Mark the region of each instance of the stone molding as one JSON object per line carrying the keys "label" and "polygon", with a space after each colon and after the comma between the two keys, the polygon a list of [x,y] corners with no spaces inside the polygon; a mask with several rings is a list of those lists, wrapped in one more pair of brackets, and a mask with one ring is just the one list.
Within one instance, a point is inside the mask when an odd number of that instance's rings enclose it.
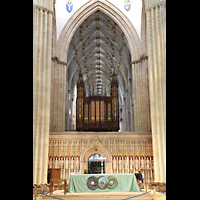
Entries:
{"label": "stone molding", "polygon": [[42,10],[43,12],[47,12],[47,14],[52,14],[53,16],[53,11],[50,10],[42,6],[34,5],[33,4],[33,8],[35,8],[39,10]]}
{"label": "stone molding", "polygon": [[54,56],[56,57],[52,57],[51,60],[54,61],[55,61],[59,64],[67,65],[67,63],[59,60],[58,57]]}
{"label": "stone molding", "polygon": [[139,137],[152,137],[152,133],[150,132],[84,132],[72,131],[67,131],[65,132],[50,132],[49,135],[51,137],[69,137],[69,138],[85,136],[96,136],[101,137],[99,136],[108,137]]}
{"label": "stone molding", "polygon": [[163,6],[166,7],[166,1],[161,1],[163,2],[160,2],[156,4],[152,5],[145,9],[146,12],[148,12],[156,8],[157,7]]}
{"label": "stone molding", "polygon": [[142,62],[142,60],[148,59],[148,56],[145,56],[143,53],[140,57],[140,59],[132,61],[132,64],[138,63]]}

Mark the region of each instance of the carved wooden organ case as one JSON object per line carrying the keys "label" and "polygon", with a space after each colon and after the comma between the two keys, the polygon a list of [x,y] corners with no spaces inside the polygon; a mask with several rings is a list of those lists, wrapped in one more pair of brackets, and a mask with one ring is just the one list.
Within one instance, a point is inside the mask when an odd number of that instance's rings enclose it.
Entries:
{"label": "carved wooden organ case", "polygon": [[79,131],[118,131],[119,129],[119,113],[118,92],[118,83],[115,72],[113,75],[111,85],[111,96],[94,96],[94,94],[93,94],[88,97],[85,96],[84,83],[83,81],[81,71],[79,74],[79,78],[77,82],[77,90],[76,111],[76,130]]}

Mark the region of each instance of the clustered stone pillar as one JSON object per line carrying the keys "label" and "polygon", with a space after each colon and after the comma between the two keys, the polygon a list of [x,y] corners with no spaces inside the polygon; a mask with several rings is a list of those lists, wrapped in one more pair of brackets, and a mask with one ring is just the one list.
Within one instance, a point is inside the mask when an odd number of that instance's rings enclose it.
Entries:
{"label": "clustered stone pillar", "polygon": [[68,121],[69,117],[69,97],[68,84],[69,86],[68,81],[68,69],[66,72],[66,91],[65,106],[65,110],[66,108],[65,113],[65,130],[69,130],[69,119]]}
{"label": "clustered stone pillar", "polygon": [[[134,114],[133,99],[133,92],[132,77],[132,70],[131,72],[131,78],[129,78],[129,99],[130,113],[130,131],[133,132],[135,131],[134,124]],[[131,67],[132,69],[132,64]]]}
{"label": "clustered stone pillar", "polygon": [[52,77],[52,97],[51,102],[52,106],[51,121],[51,131],[54,132],[60,132],[65,131],[65,108],[66,88],[66,64],[58,61],[58,60],[53,62],[52,69],[53,72]]}
{"label": "clustered stone pillar", "polygon": [[49,127],[50,105],[50,88],[51,66],[51,59],[52,37],[52,15],[53,13],[51,9],[46,9],[46,8],[34,5],[33,8],[33,183],[47,183],[48,154],[49,138]]}
{"label": "clustered stone pillar", "polygon": [[149,91],[148,84],[148,72],[147,57],[141,57],[139,60],[133,61],[132,69],[133,71],[132,78],[133,76],[133,89],[134,109],[134,119],[135,127],[134,127],[136,132],[150,132],[150,120],[149,109],[149,100],[148,89]]}
{"label": "clustered stone pillar", "polygon": [[166,3],[164,0],[163,2],[152,5],[150,7],[146,6],[147,28],[148,50],[148,60],[149,82],[150,98],[151,112],[152,132],[153,140],[153,144],[155,171],[155,182],[166,182],[166,77],[166,63],[165,59],[166,43],[166,10]]}

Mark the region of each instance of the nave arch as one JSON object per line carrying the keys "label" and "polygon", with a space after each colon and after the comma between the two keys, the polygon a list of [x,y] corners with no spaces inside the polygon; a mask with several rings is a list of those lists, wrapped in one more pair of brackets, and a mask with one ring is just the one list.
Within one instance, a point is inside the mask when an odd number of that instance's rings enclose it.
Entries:
{"label": "nave arch", "polygon": [[63,62],[67,63],[67,57],[69,45],[72,38],[74,34],[77,29],[84,21],[87,18],[98,10],[104,13],[114,20],[124,33],[128,41],[130,48],[131,56],[131,60],[134,60],[139,59],[140,53],[140,40],[138,35],[134,27],[130,21],[119,9],[109,2],[105,0],[92,0],[87,3],[74,13],[74,14],[68,21],[64,27],[62,31],[58,40],[57,49],[58,49],[57,56],[60,61]]}
{"label": "nave arch", "polygon": [[[62,31],[58,40],[57,47],[57,57],[59,62],[66,65],[66,82],[69,78],[69,80],[66,86],[66,97],[68,98],[70,93],[71,99],[76,100],[75,93],[74,94],[75,89],[76,81],[78,77],[78,68],[77,64],[73,71],[69,70],[68,65],[71,58],[68,59],[68,55],[70,43],[75,33],[82,23],[89,17],[96,12],[99,11],[105,14],[110,18],[117,24],[124,34],[127,41],[127,46],[130,52],[130,60],[126,67],[119,72],[118,80],[119,82],[119,104],[123,111],[121,118],[124,118],[122,130],[127,130],[129,131],[134,130],[133,125],[134,127],[133,107],[131,113],[129,112],[131,109],[130,105],[133,105],[133,87],[131,83],[131,79],[133,79],[132,65],[132,61],[140,59],[141,51],[140,44],[140,40],[136,30],[130,21],[119,9],[109,2],[105,0],[94,0],[88,2],[79,9],[74,14],[67,22]],[[73,104],[76,102],[74,101],[71,106],[67,98],[66,103],[66,110],[73,109]],[[68,131],[71,122],[65,122]],[[126,126],[130,123],[132,128],[126,129]],[[128,117],[124,116],[129,113]],[[87,89],[86,89],[88,94],[88,87]],[[71,120],[72,122],[72,115]]]}

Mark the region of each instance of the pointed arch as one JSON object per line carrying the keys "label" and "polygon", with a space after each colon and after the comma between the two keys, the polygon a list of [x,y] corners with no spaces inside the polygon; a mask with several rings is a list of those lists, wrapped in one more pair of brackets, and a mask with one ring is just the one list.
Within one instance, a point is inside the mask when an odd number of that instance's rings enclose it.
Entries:
{"label": "pointed arch", "polygon": [[108,149],[99,144],[99,145],[90,146],[84,149],[80,156],[80,160],[81,164],[80,169],[80,174],[82,174],[84,173],[84,169],[88,169],[88,160],[90,156],[97,153],[98,154],[103,154],[106,159],[105,164],[105,173],[110,174],[108,173],[112,173],[112,164],[111,166],[112,160],[112,156]]}
{"label": "pointed arch", "polygon": [[58,59],[63,62],[67,63],[67,55],[70,43],[71,40],[74,34],[77,29],[83,22],[86,19],[91,15],[97,11],[100,10],[114,20],[124,33],[128,41],[130,49],[131,55],[131,60],[135,60],[139,58],[141,54],[140,51],[141,51],[140,46],[140,40],[136,30],[128,18],[115,6],[108,1],[106,0],[92,0],[87,3],[83,5],[80,9],[78,9],[65,25],[61,32],[60,36],[58,40]]}

